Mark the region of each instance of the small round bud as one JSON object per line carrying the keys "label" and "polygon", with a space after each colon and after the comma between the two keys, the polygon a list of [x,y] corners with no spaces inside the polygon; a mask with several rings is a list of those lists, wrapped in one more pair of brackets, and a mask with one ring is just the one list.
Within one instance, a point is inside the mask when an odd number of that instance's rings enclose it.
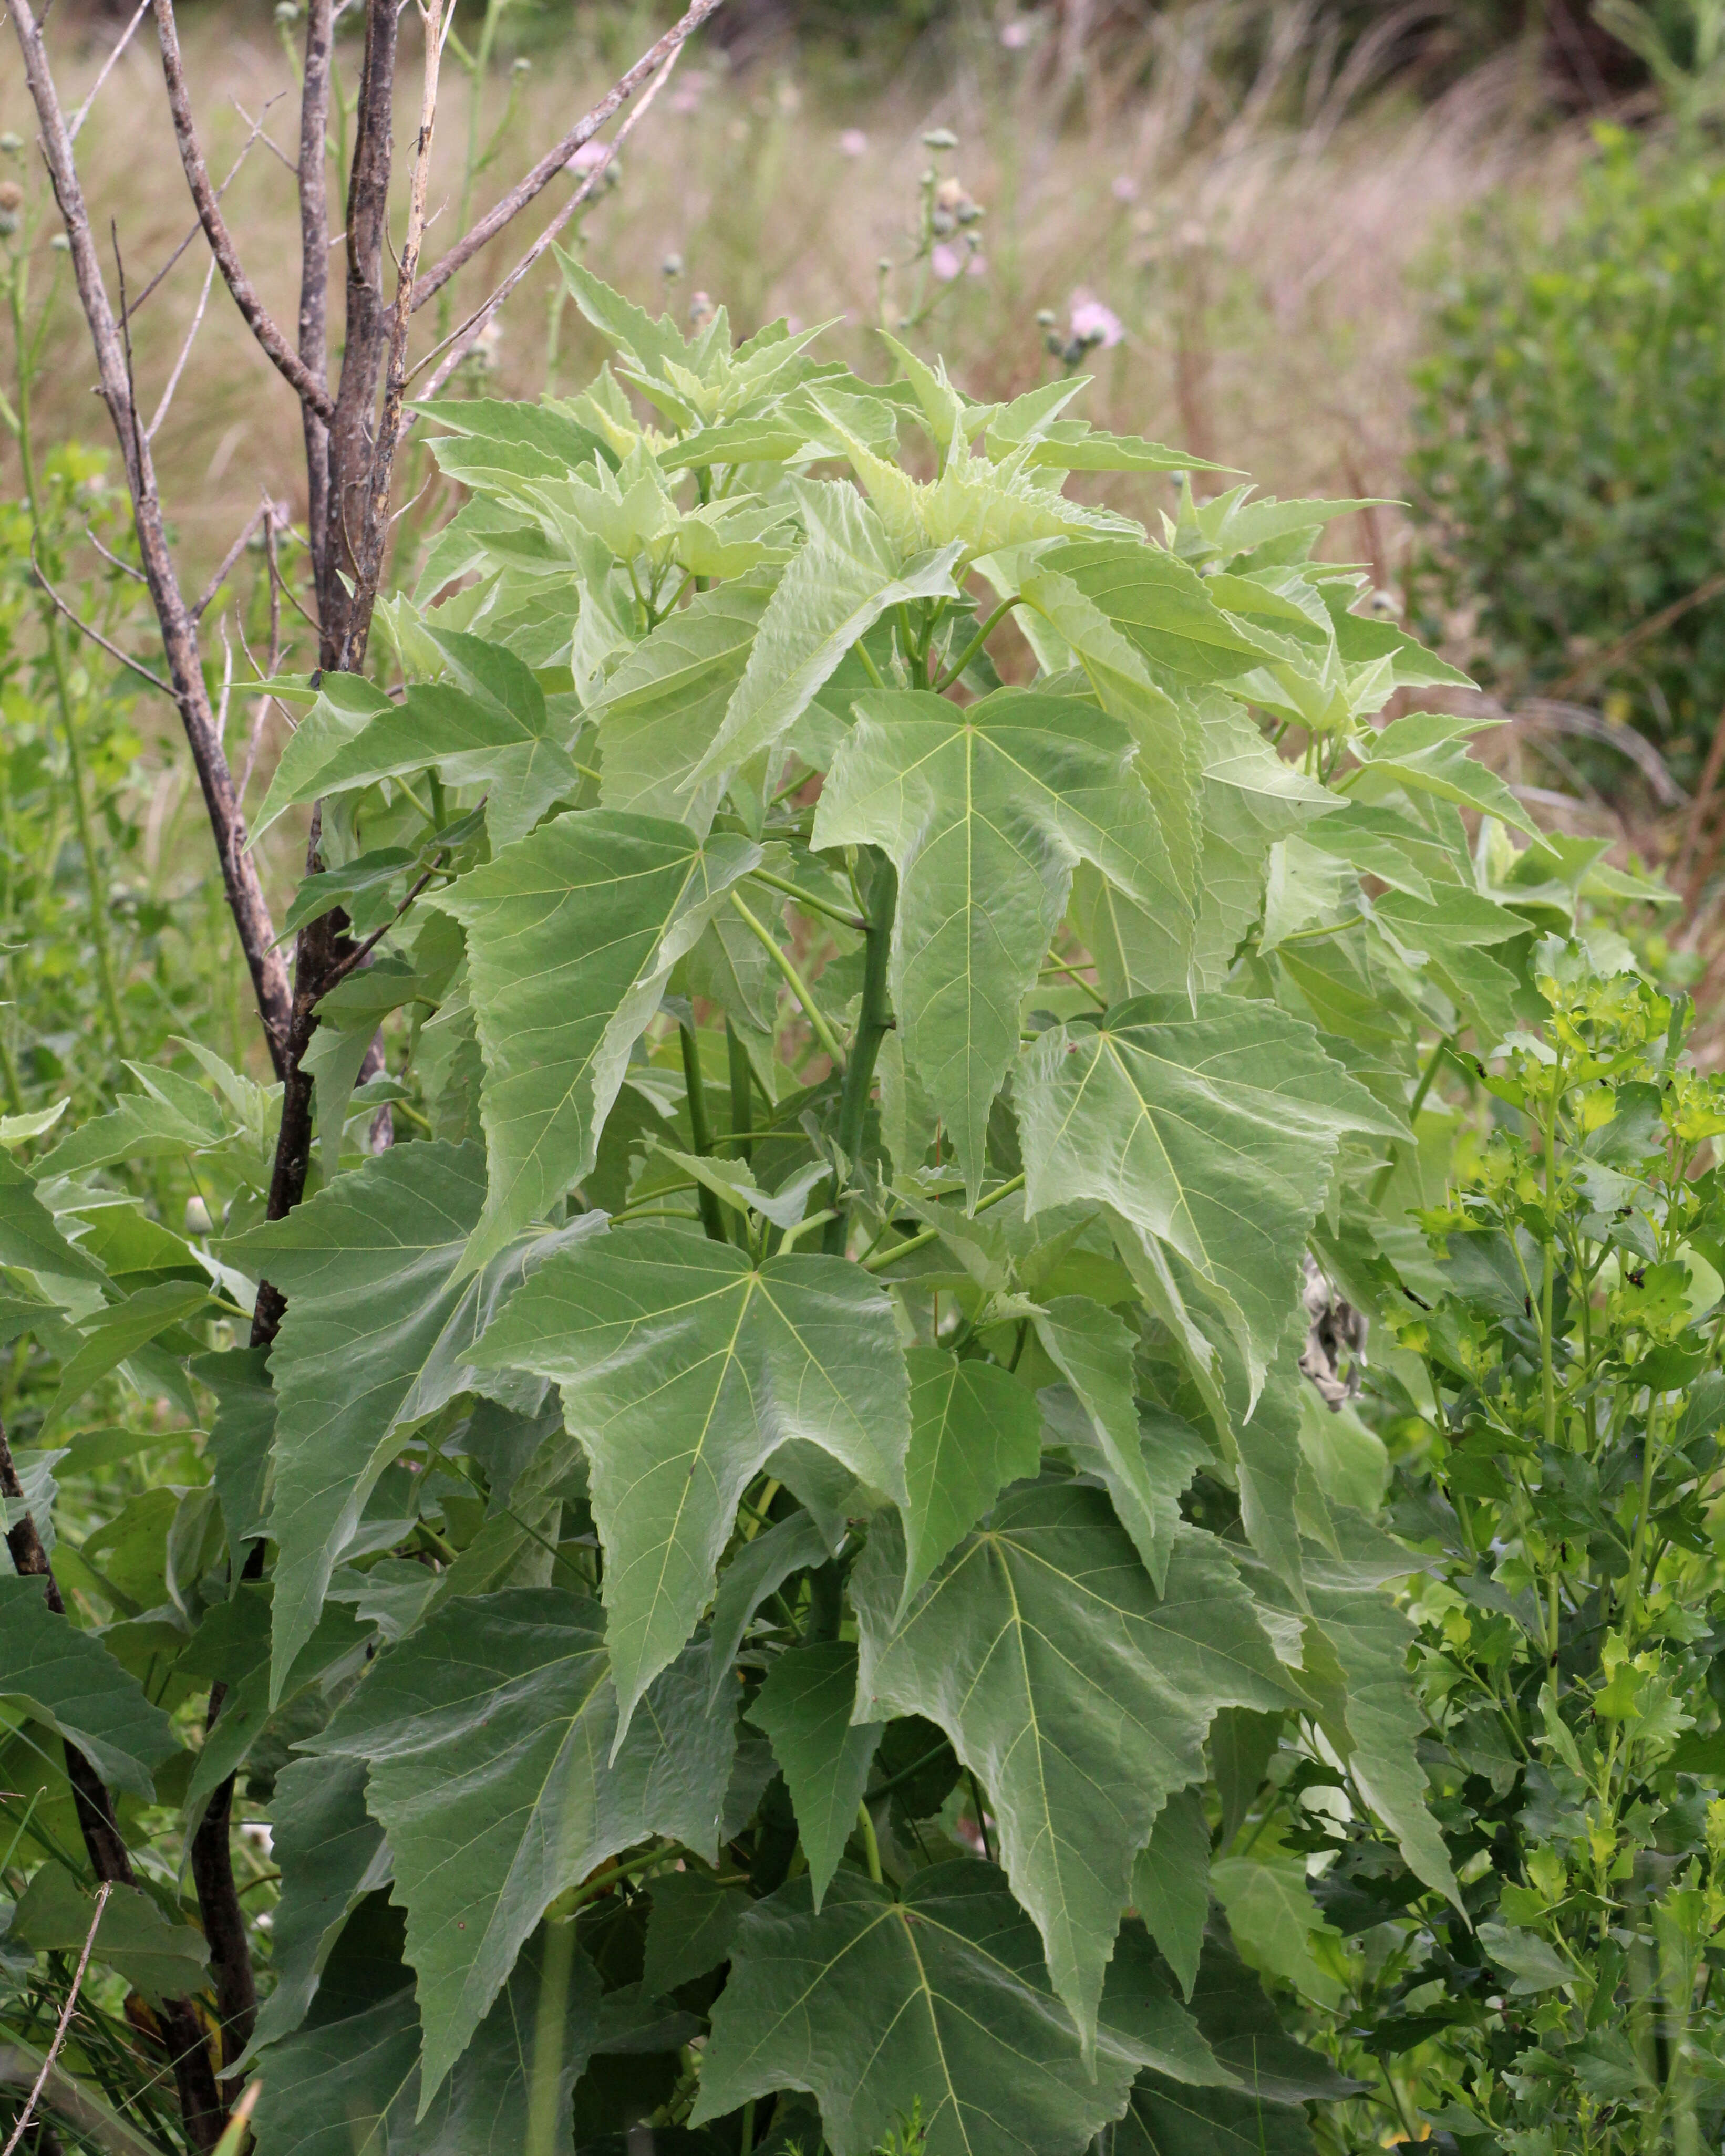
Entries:
{"label": "small round bud", "polygon": [[661,274],[668,280],[674,280],[681,277],[685,271],[684,259],[680,253],[673,251],[666,254],[661,264]]}
{"label": "small round bud", "polygon": [[714,320],[716,311],[716,305],[708,293],[698,289],[693,295],[689,311],[689,318],[692,327],[698,331],[703,330]]}
{"label": "small round bud", "polygon": [[932,230],[936,233],[943,235],[952,233],[956,228],[956,218],[947,208],[937,207],[932,213],[930,221]]}
{"label": "small round bud", "polygon": [[516,77],[524,76],[531,71],[532,62],[526,55],[519,55],[511,62],[511,74]]}
{"label": "small round bud", "polygon": [[24,146],[23,138],[14,131],[8,130],[0,134],[0,152],[13,156],[19,154]]}
{"label": "small round bud", "polygon": [[1037,311],[1034,319],[1038,326],[1045,329],[1053,328],[1058,319],[1055,311],[1045,307]]}
{"label": "small round bud", "polygon": [[932,151],[949,152],[958,148],[958,138],[949,128],[938,127],[924,132],[921,138],[922,145]]}
{"label": "small round bud", "polygon": [[967,197],[958,205],[955,213],[960,226],[969,226],[981,219],[985,213],[983,207]]}
{"label": "small round bud", "polygon": [[202,1197],[195,1195],[187,1199],[184,1210],[184,1232],[189,1235],[203,1235],[211,1233],[212,1221],[207,1204]]}
{"label": "small round bud", "polygon": [[19,225],[19,218],[14,212],[0,209],[0,238],[8,238],[18,231]]}
{"label": "small round bud", "polygon": [[296,24],[301,17],[302,10],[298,0],[278,0],[274,10],[274,18],[279,28],[288,28]]}
{"label": "small round bud", "polygon": [[957,213],[967,198],[962,181],[955,175],[949,175],[940,179],[936,189],[935,201],[942,208]]}
{"label": "small round bud", "polygon": [[891,257],[882,255],[877,259],[876,269],[879,275],[885,276],[891,274],[894,265]]}
{"label": "small round bud", "polygon": [[54,235],[50,242],[50,246],[53,250],[61,252],[70,252],[70,240],[64,234]]}
{"label": "small round bud", "polygon": [[0,182],[0,210],[9,213],[15,212],[21,207],[23,198],[23,190],[18,182],[12,181]]}

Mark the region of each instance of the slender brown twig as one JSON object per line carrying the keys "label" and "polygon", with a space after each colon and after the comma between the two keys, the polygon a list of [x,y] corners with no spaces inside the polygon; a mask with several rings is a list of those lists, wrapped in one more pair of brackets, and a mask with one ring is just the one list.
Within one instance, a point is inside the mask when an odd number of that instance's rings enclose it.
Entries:
{"label": "slender brown twig", "polygon": [[84,621],[57,591],[41,567],[36,554],[33,535],[30,552],[31,564],[38,583],[56,608],[77,632],[96,644],[119,663],[139,676],[172,701],[175,693],[170,684],[120,649],[93,625]]}
{"label": "slender brown twig", "polygon": [[97,1890],[95,1911],[54,2034],[41,2068],[13,2129],[0,2156],[13,2156],[28,2126],[37,2102],[51,2075],[71,2021],[100,1924],[113,1889],[112,1883],[105,1881]]}
{"label": "slender brown twig", "polygon": [[634,92],[654,76],[665,64],[716,10],[721,0],[695,0],[685,13],[534,167],[414,284],[411,305],[416,312],[530,203]]}
{"label": "slender brown twig", "polygon": [[84,100],[69,124],[68,138],[74,142],[96,98],[113,69],[125,52],[151,3],[151,0],[141,0],[124,30],[104,63]]}
{"label": "slender brown twig", "polygon": [[675,65],[682,49],[680,43],[671,49],[660,72],[604,148],[604,154],[584,176],[579,186],[492,293],[455,331],[422,357],[413,372],[416,375],[442,352],[446,353],[422,393],[426,399],[436,396],[476,344],[487,323],[558,237],[603,181],[608,167],[636,124],[644,117]]}
{"label": "slender brown twig", "polygon": [[318,382],[281,333],[247,277],[227,227],[197,138],[172,0],[153,0],[169,105],[186,178],[208,243],[233,298],[261,348],[303,402],[311,403],[326,419],[334,415],[327,389]]}

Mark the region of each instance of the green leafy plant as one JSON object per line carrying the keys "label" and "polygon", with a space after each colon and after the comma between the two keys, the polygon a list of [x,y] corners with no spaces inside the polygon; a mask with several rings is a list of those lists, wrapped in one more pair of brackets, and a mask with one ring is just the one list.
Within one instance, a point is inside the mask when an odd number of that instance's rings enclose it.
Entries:
{"label": "green leafy plant", "polygon": [[[1353,611],[1365,580],[1312,555],[1332,505],[1179,495],[1160,539],[1061,490],[1070,472],[1189,470],[1189,458],[1070,417],[1079,381],[980,405],[897,344],[886,386],[818,362],[782,322],[733,347],[723,311],[688,338],[564,260],[572,298],[615,357],[578,398],[424,407],[441,468],[466,490],[412,595],[378,602],[382,667],[270,683],[302,709],[259,822],[320,802],[320,852],[290,917],[347,938],[305,1062],[315,1081],[305,1202],[274,1214],[270,1137],[283,1101],[203,1050],[200,1083],[158,1070],[0,1182],[0,1255],[23,1347],[6,1494],[18,1580],[0,1582],[15,1950],[37,2041],[90,1884],[65,1763],[112,1802],[173,1969],[96,1938],[98,2008],[67,2069],[96,2077],[127,1984],[157,2041],[207,2023],[229,2088],[256,2067],[261,2148],[596,2149],[643,2118],[711,2148],[999,2152],[1312,2145],[1307,2108],[1358,2086],[1284,2034],[1260,1982],[1310,1892],[1297,1866],[1212,1871],[1283,1731],[1341,1771],[1423,1890],[1461,1902],[1419,1765],[1409,1622],[1380,1588],[1411,1561],[1370,1519],[1378,1491],[1325,1430],[1333,1296],[1418,1240],[1378,1201],[1407,1167],[1443,1043],[1492,1045],[1539,1007],[1527,959],[1538,934],[1584,930],[1589,893],[1657,901],[1583,841],[1537,839],[1453,717],[1375,718],[1394,691],[1457,678],[1392,625]],[[52,1481],[131,1441],[124,1387],[152,1399],[179,1470],[57,1543]],[[248,1880],[249,1938],[206,1936],[180,1883],[235,1808],[269,1821],[275,1876]],[[216,1234],[171,1232],[160,1199],[185,1177]],[[268,1348],[231,1344],[266,1297],[281,1319]],[[383,1102],[401,1142],[372,1149]]]}
{"label": "green leafy plant", "polygon": [[1429,1248],[1382,1296],[1394,1345],[1366,1382],[1374,1421],[1399,1455],[1393,1513],[1404,1542],[1425,1553],[1409,1604],[1419,1623],[1418,1678],[1433,1731],[1421,1749],[1462,1903],[1447,1906],[1399,1859],[1328,1766],[1286,1748],[1247,1815],[1246,1837],[1296,1853],[1321,1872],[1300,1945],[1306,1958],[1280,1968],[1337,2059],[1376,2088],[1373,2104],[1349,2101],[1327,2123],[1339,2148],[1375,2146],[1389,2107],[1409,2140],[1435,2131],[1466,2152],[1690,2152],[1716,2143],[1725,2105],[1720,2005],[1711,1987],[1725,1919],[1725,1764],[1717,1706],[1721,1589],[1714,1496],[1725,1388],[1719,1365],[1721,1086],[1682,1053],[1689,1014],[1627,971],[1602,975],[1575,946],[1552,937],[1532,962],[1547,1014],[1486,1062],[1451,1070],[1472,1082],[1432,1119],[1450,1127],[1449,1189],[1420,1215]]}
{"label": "green leafy plant", "polygon": [[[1481,680],[1507,691],[1602,701],[1607,718],[1632,723],[1666,751],[1680,776],[1693,781],[1725,701],[1725,602],[1720,583],[1725,470],[1708,447],[1705,421],[1725,382],[1719,323],[1725,195],[1711,160],[1602,128],[1570,215],[1554,238],[1507,202],[1474,218],[1439,290],[1429,355],[1415,371],[1415,444],[1409,470],[1428,537],[1412,577],[1415,608],[1427,633],[1460,635]],[[1621,762],[1580,742],[1563,751],[1620,777]]]}

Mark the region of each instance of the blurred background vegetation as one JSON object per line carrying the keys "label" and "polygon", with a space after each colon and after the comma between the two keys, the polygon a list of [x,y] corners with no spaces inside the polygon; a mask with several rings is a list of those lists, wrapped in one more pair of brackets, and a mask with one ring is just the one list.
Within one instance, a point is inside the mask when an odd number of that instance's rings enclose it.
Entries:
{"label": "blurred background vegetation", "polygon": [[[1717,718],[1725,703],[1725,0],[728,0],[579,230],[594,269],[644,303],[684,314],[722,300],[743,331],[777,314],[830,322],[838,352],[884,372],[875,326],[901,326],[978,397],[1009,396],[1081,361],[1095,419],[1240,466],[1266,491],[1360,500],[1335,542],[1369,566],[1387,603],[1467,667],[1507,719],[1488,751],[1547,819],[1666,870],[1687,897],[1680,926],[1645,932],[1652,963],[1712,1008],[1725,978]],[[146,680],[55,618],[32,560],[114,648],[151,665],[152,629],[107,472],[110,452],[16,67],[0,73],[0,1115],[26,1120],[68,1094],[91,1107],[124,1056],[146,1060],[189,1033],[254,1059],[248,995],[173,713]],[[452,225],[501,188],[673,8],[555,0],[461,0],[434,192]],[[194,583],[213,571],[264,494],[298,519],[299,417],[218,289],[155,452]],[[184,9],[189,69],[218,177],[242,156],[223,204],[265,300],[291,320],[298,241],[293,180],[277,156],[302,26],[294,0],[203,0]],[[185,239],[190,219],[147,25],[127,52],[80,144],[89,192],[137,290]],[[465,393],[530,396],[577,384],[600,357],[547,275],[528,284],[459,382]],[[205,619],[214,694],[267,670],[271,634],[260,552],[242,553]],[[162,380],[198,297],[203,250],[189,246],[132,326],[140,378]],[[74,95],[92,78],[130,9],[60,0],[53,33]],[[285,721],[236,692],[226,699],[230,757],[260,800]],[[426,466],[401,489],[398,582],[454,506]],[[501,244],[443,296],[449,327],[511,259]],[[1172,501],[1164,480],[1111,482],[1114,504],[1151,520]],[[310,631],[290,610],[280,626],[280,666],[310,665]],[[299,867],[286,839],[265,865],[280,903]]]}

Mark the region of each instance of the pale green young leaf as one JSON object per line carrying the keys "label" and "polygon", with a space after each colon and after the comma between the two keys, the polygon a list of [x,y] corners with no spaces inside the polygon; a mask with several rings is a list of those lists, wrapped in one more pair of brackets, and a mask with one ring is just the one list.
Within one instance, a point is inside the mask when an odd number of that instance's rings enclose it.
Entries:
{"label": "pale green young leaf", "polygon": [[1364,736],[1353,746],[1363,760],[1361,768],[1348,774],[1351,797],[1369,804],[1393,801],[1398,788],[1432,795],[1464,808],[1481,811],[1537,839],[1539,830],[1503,779],[1467,752],[1466,737],[1494,721],[1416,712],[1395,721],[1379,733]]}
{"label": "pale green young leaf", "polygon": [[772,593],[741,679],[727,705],[722,725],[684,787],[691,793],[711,777],[726,777],[755,753],[781,741],[855,643],[891,607],[914,600],[962,596],[952,574],[963,550],[957,542],[907,560],[895,548],[874,509],[849,484],[792,479],[787,482],[806,525],[808,538]]}
{"label": "pale green young leaf", "polygon": [[0,1265],[85,1283],[105,1279],[104,1269],[67,1239],[57,1224],[55,1216],[36,1194],[35,1178],[0,1150]]}
{"label": "pale green young leaf", "polygon": [[[172,1158],[212,1149],[234,1135],[235,1126],[205,1091],[190,1081],[180,1079],[170,1095],[162,1090],[120,1095],[116,1107],[69,1132],[35,1168],[39,1180],[85,1173],[121,1161]],[[157,1081],[173,1074],[151,1073]]]}
{"label": "pale green young leaf", "polygon": [[601,808],[564,814],[439,895],[435,903],[460,921],[466,933],[469,989],[485,1069],[480,1109],[488,1149],[489,1189],[465,1261],[471,1268],[487,1263],[525,1224],[543,1217],[594,1165],[599,1134],[624,1075],[630,1047],[655,1013],[671,966],[694,943],[728,888],[760,861],[759,849],[736,834],[721,834],[705,846],[685,824]]}
{"label": "pale green young leaf", "polygon": [[[423,630],[444,665],[444,679],[411,685],[399,705],[384,698],[357,730],[329,736],[326,755],[315,758],[311,744],[297,756],[290,775],[285,756],[259,822],[259,833],[293,801],[336,793],[432,767],[448,785],[485,788],[486,826],[495,849],[525,835],[554,803],[575,795],[580,783],[535,675],[513,653],[478,638],[436,626],[434,619]],[[314,711],[293,739],[296,750],[317,716]]]}
{"label": "pale green young leaf", "polygon": [[856,1699],[857,1649],[848,1640],[794,1645],[777,1658],[747,1717],[767,1732],[792,1798],[817,1914],[853,1831],[883,1726],[878,1722],[852,1723]]}
{"label": "pale green young leaf", "polygon": [[475,1385],[521,1405],[523,1380],[474,1371],[470,1353],[491,1313],[521,1277],[524,1246],[505,1251],[474,1276],[463,1259],[485,1194],[484,1163],[477,1148],[433,1142],[393,1148],[331,1184],[285,1216],[225,1245],[228,1257],[269,1277],[289,1301],[270,1363],[277,1404],[275,1481],[269,1531],[276,1545],[272,1704],[317,1620],[331,1573],[378,1478],[418,1420]]}
{"label": "pale green young leaf", "polygon": [[181,1749],[167,1717],[148,1700],[136,1679],[128,1673],[98,1638],[78,1630],[48,1607],[42,1581],[36,1578],[0,1574],[0,1697],[13,1697],[83,1751],[109,1785],[153,1801],[153,1773]]}
{"label": "pale green young leaf", "polygon": [[1066,904],[1075,865],[1086,860],[1140,905],[1173,925],[1190,916],[1168,867],[1169,845],[1150,792],[1140,783],[1132,734],[1082,701],[1008,689],[963,708],[931,694],[878,692],[857,699],[855,722],[828,778],[817,810],[812,842],[817,850],[868,843],[881,844],[898,869],[900,890],[892,934],[891,981],[906,1058],[951,1135],[973,1204],[982,1187],[990,1106],[1018,1049],[1020,1012]]}
{"label": "pale green young leaf", "polygon": [[724,789],[719,778],[710,777],[691,792],[683,784],[711,747],[734,690],[741,680],[773,589],[769,581],[725,583],[696,595],[687,607],[670,613],[617,668],[597,706],[602,766],[600,798],[603,807],[681,821],[704,837]]}
{"label": "pale green young leaf", "polygon": [[618,1230],[543,1263],[496,1321],[480,1352],[487,1363],[530,1369],[559,1383],[567,1427],[591,1460],[593,1513],[607,1555],[603,1589],[624,1729],[643,1691],[687,1641],[712,1590],[715,1572],[747,1485],[780,1446],[800,1440],[901,1503],[909,1424],[907,1375],[889,1299],[860,1269],[837,1258],[794,1252],[753,1266],[741,1250],[672,1229],[644,1225]]}
{"label": "pale green young leaf", "polygon": [[909,1502],[904,1517],[907,1560],[900,1604],[900,1614],[939,1563],[989,1509],[1007,1484],[1036,1475],[1041,1455],[1037,1406],[1028,1391],[1000,1367],[976,1359],[961,1360],[945,1351],[918,1347],[909,1350],[911,1432],[905,1469]]}
{"label": "pale green young leaf", "polygon": [[[1153,680],[1145,658],[1095,601],[1071,581],[1041,561],[1018,579],[1025,605],[1019,624],[1035,639],[1034,624],[1055,638],[1061,665],[1080,665],[1103,710],[1127,725],[1138,747],[1137,776],[1153,801],[1168,862],[1168,875],[1184,901],[1172,931],[1175,946],[1183,957],[1190,948],[1183,917],[1197,894],[1200,834],[1197,816],[1203,743],[1189,713]],[[1045,665],[1057,656],[1049,651]]]}
{"label": "pale green young leaf", "polygon": [[899,1536],[877,1526],[852,1582],[860,1630],[859,1714],[918,1713],[942,1727],[986,1791],[1013,1891],[1040,1929],[1054,1985],[1091,2043],[1104,1974],[1130,1891],[1132,1865],[1168,1794],[1203,1776],[1203,1741],[1215,1712],[1228,1705],[1277,1706],[1288,1696],[1269,1640],[1228,1558],[1213,1537],[1182,1528],[1160,1597],[1102,1491],[1076,1484],[1037,1486],[1006,1496],[895,1624],[903,1553]]}
{"label": "pale green young leaf", "polygon": [[420,2115],[487,2013],[549,1902],[608,1857],[652,1834],[666,1834],[713,1861],[736,1741],[733,1710],[707,1713],[707,1649],[697,1646],[661,1676],[624,1735],[598,1605],[563,1589],[523,1588],[449,1601],[378,1661],[312,1746],[319,1754],[367,1761],[369,1808],[388,1831],[425,2039]]}
{"label": "pale green young leaf", "polygon": [[1165,1243],[1234,1301],[1244,1329],[1240,1343],[1257,1385],[1289,1322],[1300,1250],[1325,1194],[1341,1137],[1353,1132],[1401,1137],[1404,1126],[1322,1053],[1314,1032],[1268,1004],[1217,996],[1200,999],[1196,1014],[1170,997],[1123,1005],[1094,1032],[1053,1028],[1022,1059],[1016,1087],[1031,1212],[1086,1196],[1109,1204],[1146,1240]]}
{"label": "pale green young leaf", "polygon": [[1304,1857],[1284,1849],[1271,1837],[1260,1837],[1249,1854],[1218,1858],[1210,1866],[1210,1886],[1225,1912],[1235,1943],[1259,1969],[1291,1985],[1303,1997],[1332,2011],[1340,2005],[1344,1989],[1335,1972],[1316,1959],[1312,1943],[1317,1935],[1338,1936],[1324,1920],[1307,1884]]}
{"label": "pale green young leaf", "polygon": [[208,1305],[209,1293],[207,1285],[170,1280],[146,1286],[95,1315],[83,1327],[81,1344],[63,1364],[59,1388],[48,1407],[44,1419],[50,1423],[113,1370],[162,1332],[186,1321]]}

